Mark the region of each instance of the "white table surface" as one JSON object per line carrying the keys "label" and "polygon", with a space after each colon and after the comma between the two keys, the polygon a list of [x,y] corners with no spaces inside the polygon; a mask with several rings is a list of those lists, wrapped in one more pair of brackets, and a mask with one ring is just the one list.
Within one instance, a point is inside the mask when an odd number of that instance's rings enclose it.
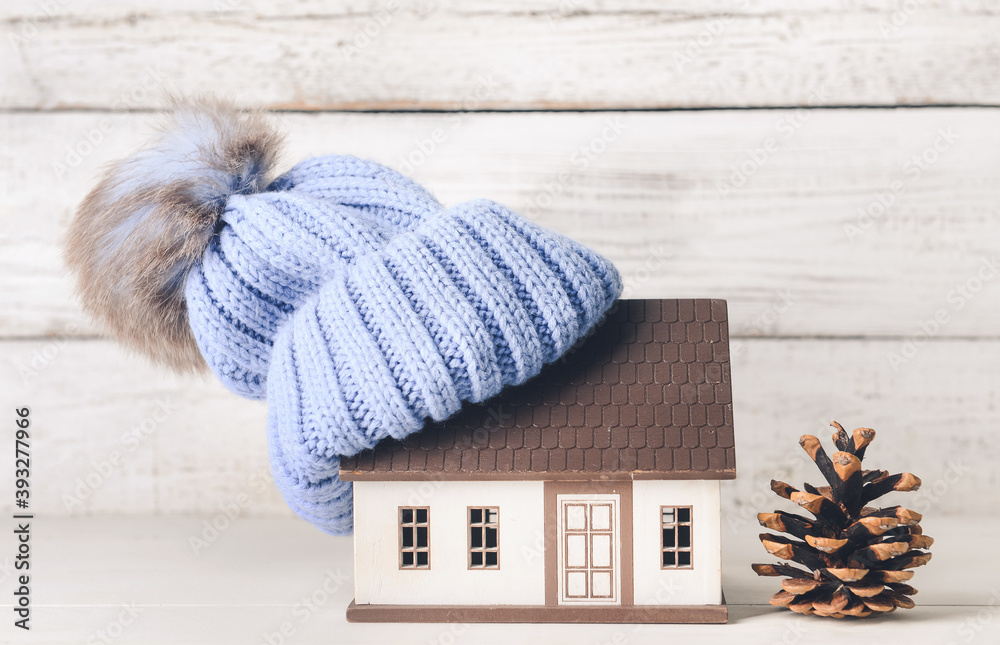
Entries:
{"label": "white table surface", "polygon": [[878,643],[1000,643],[1000,585],[997,560],[986,547],[995,543],[1000,519],[926,518],[924,531],[937,538],[932,563],[918,570],[912,584],[919,589],[916,609],[864,621],[833,621],[801,616],[769,606],[766,599],[778,588],[777,579],[755,577],[749,566],[752,561],[771,561],[755,537],[759,528],[748,523],[736,529],[724,526],[724,587],[731,615],[728,625],[693,625],[347,624],[344,611],[352,598],[351,538],[332,538],[293,518],[240,518],[196,554],[189,539],[202,533],[207,517],[35,518],[32,545],[32,629],[29,635],[11,624],[13,533],[3,530],[0,577],[4,617],[0,643],[207,643],[286,644],[337,643],[572,643],[603,644],[692,642],[709,643],[848,643],[851,638]]}

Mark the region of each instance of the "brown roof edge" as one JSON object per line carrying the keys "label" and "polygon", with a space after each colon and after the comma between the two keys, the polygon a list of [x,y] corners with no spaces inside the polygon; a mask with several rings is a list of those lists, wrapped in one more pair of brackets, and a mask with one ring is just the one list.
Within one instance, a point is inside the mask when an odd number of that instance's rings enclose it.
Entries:
{"label": "brown roof edge", "polygon": [[524,471],[493,472],[429,471],[340,471],[341,481],[607,481],[728,480],[736,479],[736,469],[732,469],[697,471],[689,471],[605,472],[600,471],[588,472],[546,472]]}

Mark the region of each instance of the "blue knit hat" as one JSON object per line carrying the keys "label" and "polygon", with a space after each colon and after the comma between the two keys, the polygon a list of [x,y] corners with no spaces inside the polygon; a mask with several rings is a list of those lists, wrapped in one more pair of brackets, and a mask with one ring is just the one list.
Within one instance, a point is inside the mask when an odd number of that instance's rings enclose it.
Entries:
{"label": "blue knit hat", "polygon": [[173,120],[149,146],[110,168],[96,189],[85,199],[71,227],[67,253],[85,307],[126,345],[181,371],[207,366],[237,395],[268,401],[268,433],[273,475],[287,502],[298,514],[330,534],[348,533],[352,525],[350,484],[338,481],[339,458],[365,450],[387,437],[399,439],[458,412],[464,402],[480,402],[537,374],[543,365],[560,357],[602,317],[621,291],[619,274],[607,260],[571,240],[537,226],[496,203],[480,199],[446,209],[414,181],[378,164],[344,156],[313,157],[273,180],[268,176],[280,141],[260,114],[241,112],[221,103],[203,101],[175,106]]}

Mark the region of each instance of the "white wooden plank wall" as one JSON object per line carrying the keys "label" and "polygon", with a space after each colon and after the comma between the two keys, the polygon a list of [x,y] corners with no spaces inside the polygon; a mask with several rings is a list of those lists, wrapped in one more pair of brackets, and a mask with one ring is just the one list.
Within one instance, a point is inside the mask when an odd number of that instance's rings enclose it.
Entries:
{"label": "white wooden plank wall", "polygon": [[156,107],[155,96],[141,92],[142,85],[171,85],[184,92],[211,91],[234,93],[250,103],[305,109],[454,109],[474,101],[468,94],[482,78],[493,79],[498,91],[471,107],[504,109],[708,107],[809,105],[996,104],[1000,94],[995,62],[1000,49],[996,36],[996,5],[979,1],[928,0],[896,3],[837,1],[810,3],[727,0],[687,2],[560,0],[501,2],[370,0],[351,3],[229,0],[162,2],[151,0],[86,1],[44,0],[31,11],[11,3],[1,11],[9,17],[0,30],[13,47],[2,49],[0,105],[8,107],[59,108]]}
{"label": "white wooden plank wall", "polygon": [[[881,431],[869,460],[887,468],[912,470],[925,479],[917,510],[950,513],[998,509],[997,446],[1000,328],[1000,127],[1000,19],[997,8],[982,2],[683,2],[558,0],[505,2],[253,1],[51,0],[0,4],[0,290],[0,411],[30,404],[35,422],[34,509],[49,514],[235,513],[257,515],[289,513],[268,479],[263,406],[228,395],[214,380],[173,377],[122,353],[79,314],[59,258],[59,236],[102,165],[141,143],[164,92],[221,92],[246,105],[284,109],[277,118],[290,137],[285,166],[313,154],[357,154],[399,168],[426,184],[446,203],[489,196],[602,251],[619,265],[633,297],[724,297],[730,300],[739,474],[724,490],[724,510],[735,530],[775,503],[765,493],[770,477],[817,479],[795,442],[804,431],[822,435],[830,418]],[[0,478],[0,507],[10,510],[9,478]]]}
{"label": "white wooden plank wall", "polygon": [[[994,225],[1000,200],[1000,135],[992,108],[914,110],[760,110],[748,111],[432,114],[288,114],[281,117],[290,139],[286,165],[315,154],[355,153],[404,170],[432,188],[446,204],[478,197],[495,198],[549,226],[601,249],[623,269],[631,296],[715,294],[733,300],[733,330],[742,335],[906,335],[940,306],[955,310],[944,331],[951,336],[995,335],[1000,314],[1000,280],[986,282],[980,292],[952,304],[951,289],[973,278],[1000,248],[1000,228]],[[4,290],[15,304],[0,317],[0,333],[21,337],[42,333],[59,334],[74,323],[82,334],[94,333],[72,302],[59,260],[59,235],[101,166],[142,142],[151,115],[101,112],[9,113],[10,131],[3,144],[13,163],[1,170],[8,187],[8,249],[0,259]]]}

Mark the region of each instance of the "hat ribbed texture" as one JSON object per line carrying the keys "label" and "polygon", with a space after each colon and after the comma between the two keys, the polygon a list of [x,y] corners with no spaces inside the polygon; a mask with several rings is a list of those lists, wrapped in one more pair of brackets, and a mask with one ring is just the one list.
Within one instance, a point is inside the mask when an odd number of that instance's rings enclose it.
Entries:
{"label": "hat ribbed texture", "polygon": [[263,399],[273,339],[278,328],[305,298],[319,289],[332,275],[361,256],[381,248],[390,237],[416,226],[424,218],[443,208],[425,189],[408,178],[379,164],[345,156],[328,156],[306,160],[275,181],[270,192],[230,196],[223,217],[224,226],[211,241],[201,263],[189,275],[186,291],[190,323],[207,364],[230,390],[248,398]]}
{"label": "hat ribbed texture", "polygon": [[304,518],[331,534],[351,531],[351,486],[338,480],[339,457],[358,453],[389,437],[400,439],[421,429],[428,419],[441,421],[456,413],[464,402],[481,402],[536,375],[543,365],[560,357],[601,318],[621,292],[620,276],[608,261],[576,242],[537,226],[492,201],[477,200],[446,209],[418,184],[382,166],[348,157],[321,157],[304,162],[274,182],[269,193],[230,196],[221,224],[200,265],[189,274],[186,290],[191,325],[205,361],[230,389],[248,398],[267,398],[269,444],[274,478],[290,506]]}

